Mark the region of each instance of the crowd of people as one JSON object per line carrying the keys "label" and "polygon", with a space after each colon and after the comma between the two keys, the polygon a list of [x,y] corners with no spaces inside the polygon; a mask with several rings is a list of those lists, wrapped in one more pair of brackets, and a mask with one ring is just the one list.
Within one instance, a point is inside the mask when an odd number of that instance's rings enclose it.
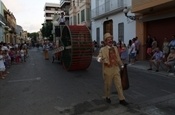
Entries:
{"label": "crowd of people", "polygon": [[[172,73],[175,65],[175,35],[172,35],[172,37],[170,41],[165,37],[162,45],[158,43],[156,37],[152,37],[151,35],[148,35],[146,41],[146,55],[148,61],[149,59],[149,66],[148,70],[153,70],[153,65],[154,65],[156,69],[154,70],[157,72],[159,72],[159,67],[160,69],[161,64],[165,65],[166,68],[167,66],[167,71],[171,73]],[[117,46],[120,56],[120,57],[123,62],[124,63],[128,63],[126,64],[130,65],[134,64],[138,59],[138,55],[140,50],[141,43],[138,38],[139,37],[132,38],[134,39],[129,40],[127,45],[120,40],[118,42],[114,41],[113,42],[113,46]],[[94,45],[94,50],[98,49],[100,46],[100,48],[105,46],[105,42],[103,41],[102,40],[100,45],[99,47],[97,43],[94,39],[93,43]],[[143,44],[144,46],[144,43]]]}
{"label": "crowd of people", "polygon": [[26,43],[22,44],[17,44],[5,43],[1,42],[0,45],[0,79],[4,79],[6,78],[8,73],[9,73],[8,70],[9,67],[14,64],[18,64],[24,62],[26,62],[26,58],[28,55],[28,45]]}
{"label": "crowd of people", "polygon": [[[128,45],[127,45],[120,40],[119,40],[117,44],[114,40],[113,42],[113,37],[110,33],[106,33],[104,36],[104,41],[102,41],[97,59],[98,62],[102,63],[102,74],[104,82],[104,91],[105,99],[107,103],[111,103],[110,95],[111,91],[112,82],[114,82],[116,89],[118,93],[119,103],[125,106],[129,104],[125,100],[125,96],[123,95],[122,82],[121,84],[120,72],[124,67],[125,64],[128,63],[131,65],[134,64],[137,59],[140,50],[140,46],[141,44],[138,38],[139,37],[136,37],[131,40],[129,40]],[[172,36],[172,39],[169,43],[167,39],[165,37],[162,47],[158,47],[158,44],[156,38],[149,35],[146,41],[147,52],[147,56],[149,57],[150,68],[147,70],[151,70],[153,69],[153,65],[155,65],[156,69],[157,70],[154,71],[159,72],[159,68],[161,63],[162,63],[167,67],[168,71],[168,72],[172,72],[175,65],[175,35]],[[93,41],[94,47],[95,47],[94,51],[95,50],[99,47],[96,41]]]}
{"label": "crowd of people", "polygon": [[175,35],[172,35],[172,39],[170,41],[166,38],[165,37],[162,45],[162,47],[158,46],[157,39],[156,41],[155,37],[150,37],[152,36],[148,35],[147,44],[147,55],[151,58],[149,59],[150,67],[148,70],[152,70],[153,69],[153,65],[155,65],[156,69],[156,70],[154,71],[159,72],[160,65],[163,64],[167,67],[167,70],[170,74],[173,73],[174,68],[175,64]]}
{"label": "crowd of people", "polygon": [[[139,37],[136,37],[132,39],[128,41],[128,42],[127,46],[123,41],[119,40],[118,42],[114,41],[113,42],[113,46],[116,46],[118,49],[119,54],[121,59],[123,63],[126,63],[130,65],[134,64],[138,57],[139,52],[140,48],[140,42],[138,38]],[[101,41],[101,44],[102,45],[98,46],[96,41],[93,41],[94,46],[94,50],[95,50],[99,47],[101,47],[100,48],[105,46],[105,42],[103,41]]]}

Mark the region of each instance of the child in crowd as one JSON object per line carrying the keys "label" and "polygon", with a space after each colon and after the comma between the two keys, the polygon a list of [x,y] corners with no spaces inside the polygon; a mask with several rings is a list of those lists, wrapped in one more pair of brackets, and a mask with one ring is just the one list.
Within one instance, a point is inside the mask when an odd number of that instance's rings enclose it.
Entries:
{"label": "child in crowd", "polygon": [[10,48],[9,54],[11,61],[11,65],[14,64],[15,60],[15,52],[14,48]]}
{"label": "child in crowd", "polygon": [[15,61],[17,65],[20,61],[20,56],[21,58],[20,54],[20,50],[21,49],[17,48],[15,50]]}
{"label": "child in crowd", "polygon": [[21,62],[26,62],[26,51],[23,47],[20,51],[21,58]]}

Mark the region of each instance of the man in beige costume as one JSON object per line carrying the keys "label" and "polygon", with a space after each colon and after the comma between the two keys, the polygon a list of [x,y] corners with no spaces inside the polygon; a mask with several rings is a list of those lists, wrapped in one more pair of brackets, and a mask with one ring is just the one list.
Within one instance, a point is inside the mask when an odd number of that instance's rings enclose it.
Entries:
{"label": "man in beige costume", "polygon": [[116,88],[118,93],[119,103],[125,106],[129,104],[125,101],[125,98],[123,94],[123,91],[121,82],[120,73],[120,69],[124,68],[124,66],[120,58],[117,47],[115,46],[113,46],[113,38],[111,34],[110,33],[106,33],[104,36],[104,38],[105,46],[100,49],[98,57],[97,56],[98,61],[102,63],[103,71],[104,87],[104,91],[107,103],[111,103],[110,97],[111,91],[112,82],[114,82]]}
{"label": "man in beige costume", "polygon": [[48,54],[49,50],[49,46],[48,43],[45,42],[43,45],[43,51],[45,60],[49,60],[49,52]]}

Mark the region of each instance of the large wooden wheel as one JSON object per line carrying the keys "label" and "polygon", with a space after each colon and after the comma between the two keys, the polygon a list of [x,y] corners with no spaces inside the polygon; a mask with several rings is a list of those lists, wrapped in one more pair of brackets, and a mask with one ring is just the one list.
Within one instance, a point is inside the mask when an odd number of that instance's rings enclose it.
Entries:
{"label": "large wooden wheel", "polygon": [[61,60],[63,65],[65,69],[69,71],[74,70],[83,70],[88,68],[91,62],[92,58],[92,42],[91,35],[89,29],[85,26],[77,26],[73,25],[75,26],[65,26],[62,31],[61,42],[61,43],[64,47],[64,50],[62,51]]}

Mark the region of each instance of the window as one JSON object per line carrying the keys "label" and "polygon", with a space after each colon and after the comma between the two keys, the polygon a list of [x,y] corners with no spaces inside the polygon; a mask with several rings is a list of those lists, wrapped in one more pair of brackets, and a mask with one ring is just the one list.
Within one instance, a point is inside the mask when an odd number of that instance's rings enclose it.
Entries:
{"label": "window", "polygon": [[78,21],[78,25],[80,23],[80,19],[79,21],[80,17],[78,12],[78,18],[77,16]]}
{"label": "window", "polygon": [[119,40],[124,41],[124,23],[119,23],[118,26],[118,39],[121,39]]}
{"label": "window", "polygon": [[76,25],[76,16],[73,16],[73,25]]}
{"label": "window", "polygon": [[81,13],[81,22],[84,22],[85,20],[85,10],[82,10]]}
{"label": "window", "polygon": [[98,28],[100,27],[96,28],[96,40],[99,47],[100,45],[100,28]]}
{"label": "window", "polygon": [[73,20],[71,16],[70,19],[70,25],[73,25],[73,22],[72,24]]}

